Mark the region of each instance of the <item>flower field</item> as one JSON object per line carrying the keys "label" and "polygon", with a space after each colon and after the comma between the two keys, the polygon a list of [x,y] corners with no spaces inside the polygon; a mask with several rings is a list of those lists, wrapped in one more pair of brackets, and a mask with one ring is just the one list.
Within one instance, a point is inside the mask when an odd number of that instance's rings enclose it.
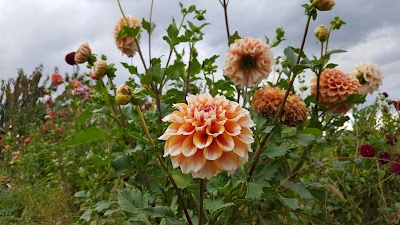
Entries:
{"label": "flower field", "polygon": [[[318,15],[335,10],[336,0],[310,0],[297,8],[304,11],[304,33],[298,35],[299,46],[287,46],[284,28],[276,28],[274,37],[251,37],[243,35],[229,24],[228,0],[219,1],[227,35],[218,39],[226,48],[226,55],[209,55],[203,59],[199,55],[205,27],[214,25],[207,23],[207,12],[196,5],[179,4],[181,16],[172,20],[160,39],[152,36],[157,24],[151,18],[140,18],[127,14],[120,0],[116,3],[122,14],[112,30],[116,48],[126,57],[126,62],[117,62],[91,47],[91,39],[62,55],[71,71],[60,71],[56,68],[50,76],[45,76],[41,65],[28,75],[20,68],[17,78],[1,81],[0,118],[2,126],[0,138],[0,224],[158,224],[162,225],[177,224],[256,224],[333,224],[400,224],[400,152],[399,147],[400,101],[382,89],[383,73],[378,64],[361,58],[352,71],[344,71],[331,57],[346,52],[329,42],[347,23],[338,16],[334,17],[328,26],[318,24]],[[163,55],[149,54],[148,59],[143,53],[152,50],[143,48],[144,41],[166,43]],[[318,55],[309,54],[305,39],[313,39],[321,49]],[[367,95],[377,96],[374,102],[365,105]],[[223,64],[218,63],[217,58],[223,58]],[[90,73],[81,72],[86,66]],[[125,82],[118,82],[122,76]]]}

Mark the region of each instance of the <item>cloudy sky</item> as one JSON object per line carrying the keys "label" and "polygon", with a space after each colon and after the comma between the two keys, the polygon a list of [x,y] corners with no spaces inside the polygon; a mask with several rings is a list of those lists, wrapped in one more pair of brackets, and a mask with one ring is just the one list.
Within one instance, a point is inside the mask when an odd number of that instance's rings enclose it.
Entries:
{"label": "cloudy sky", "polygon": [[[74,51],[84,42],[89,42],[93,52],[99,55],[104,54],[108,56],[108,61],[118,65],[117,82],[121,83],[128,78],[128,73],[120,66],[120,62],[131,62],[128,58],[122,55],[114,45],[113,28],[116,22],[121,16],[116,0],[0,0],[0,79],[6,79],[17,76],[17,68],[23,68],[28,75],[40,64],[44,65],[44,74],[52,74],[56,66],[61,73],[71,73],[73,68],[65,63],[64,58],[67,53]],[[337,49],[344,49],[349,52],[334,56],[332,62],[339,64],[338,68],[349,73],[357,63],[364,60],[370,60],[380,65],[385,78],[380,91],[386,91],[394,99],[400,99],[399,77],[400,59],[400,48],[398,43],[400,34],[399,0],[370,1],[362,0],[337,0],[337,4],[332,11],[319,13],[317,20],[311,23],[305,50],[309,57],[318,53],[319,46],[312,33],[315,27],[321,24],[327,25],[335,16],[339,16],[348,24],[331,34],[330,47]],[[273,38],[276,27],[284,27],[286,41],[273,51],[275,56],[283,55],[283,48],[289,45],[299,47],[306,19],[303,8],[299,6],[309,0],[289,1],[255,0],[231,0],[229,6],[229,18],[231,34],[237,30],[242,37],[249,36],[263,39],[264,35]],[[205,28],[204,40],[197,46],[202,59],[215,55],[221,55],[217,64],[222,67],[227,46],[223,15],[223,10],[218,0],[180,0],[185,6],[196,4],[198,9],[207,9],[206,18],[210,25]],[[168,46],[162,39],[166,28],[174,17],[178,22],[181,17],[177,0],[154,0],[153,21],[158,25],[152,38],[152,57],[168,56]],[[121,0],[126,14],[148,19],[151,0]],[[143,35],[141,46],[147,59],[148,53],[147,36]],[[139,65],[139,59],[135,56],[133,63]],[[84,73],[88,69],[80,68]]]}

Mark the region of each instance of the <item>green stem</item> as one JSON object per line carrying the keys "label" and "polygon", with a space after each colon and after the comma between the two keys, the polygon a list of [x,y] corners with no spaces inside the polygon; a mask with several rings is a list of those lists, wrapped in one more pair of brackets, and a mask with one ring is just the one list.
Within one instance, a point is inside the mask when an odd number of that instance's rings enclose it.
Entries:
{"label": "green stem", "polygon": [[186,81],[184,82],[185,84],[184,91],[184,95],[183,97],[186,103],[186,96],[187,96],[189,92],[190,76],[191,67],[192,55],[192,49],[194,46],[189,43],[190,52],[189,53],[189,59],[187,72]]}
{"label": "green stem", "polygon": [[331,26],[328,33],[326,42],[325,51],[325,55],[327,53],[328,49],[329,40],[331,31],[333,27],[334,26]]}
{"label": "green stem", "polygon": [[223,0],[223,4],[221,1],[222,7],[223,5],[224,12],[225,24],[226,30],[228,41],[229,42],[230,33],[229,28],[228,17],[227,13],[227,9],[229,2],[230,1],[226,2],[226,0]]}
{"label": "green stem", "polygon": [[[253,159],[248,173],[249,173],[248,179],[249,181],[251,177],[254,172],[260,157],[261,153],[264,148],[265,145],[270,136],[270,132],[267,132],[261,141],[253,156]],[[275,116],[270,124],[270,126],[275,124],[277,122],[281,115],[283,111],[284,106],[289,94],[295,80],[296,76],[294,75],[293,75],[290,80],[288,84],[287,89],[281,103],[277,113],[276,112]],[[296,64],[299,64],[303,50],[311,18],[311,16],[308,16],[308,17],[304,33],[303,38],[300,49]]]}
{"label": "green stem", "polygon": [[[158,154],[157,153],[157,158],[164,170],[167,174],[168,178],[172,184],[175,190],[178,197],[178,199],[186,217],[187,221],[189,225],[193,225],[184,200],[179,188],[176,183],[169,170],[165,162],[162,157]],[[135,106],[138,113],[142,126],[149,141],[151,146],[155,146],[155,144],[149,132],[145,121],[143,115],[139,106]]]}
{"label": "green stem", "polygon": [[198,225],[202,225],[203,223],[203,206],[204,190],[204,179],[200,179],[200,183],[199,200],[199,208],[198,212],[199,216]]}
{"label": "green stem", "polygon": [[149,50],[149,64],[151,67],[151,38],[152,30],[151,32],[152,20],[152,16],[153,8],[154,0],[151,1],[150,16],[149,21],[150,25],[149,36],[148,40]]}

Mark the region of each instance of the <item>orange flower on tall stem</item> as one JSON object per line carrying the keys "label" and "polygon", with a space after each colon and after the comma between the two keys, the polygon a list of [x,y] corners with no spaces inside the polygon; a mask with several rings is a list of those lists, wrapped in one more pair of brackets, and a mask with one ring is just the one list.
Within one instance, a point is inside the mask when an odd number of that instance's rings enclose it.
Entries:
{"label": "orange flower on tall stem", "polygon": [[127,26],[133,28],[141,27],[142,25],[140,21],[137,17],[133,16],[127,16],[119,19],[114,29],[114,38],[118,49],[123,53],[129,57],[132,57],[138,51],[138,47],[137,42],[138,44],[140,40],[140,36],[135,39],[135,38],[130,36],[126,36],[120,40],[117,41],[117,38],[120,32],[123,30],[123,26]]}
{"label": "orange flower on tall stem", "polygon": [[225,75],[229,77],[232,82],[242,87],[249,87],[254,86],[258,84],[263,80],[268,78],[271,68],[273,64],[273,54],[268,45],[259,39],[249,38],[251,37],[247,37],[243,39],[238,39],[233,43],[231,44],[229,49],[226,55],[224,70]]}
{"label": "orange flower on tall stem", "polygon": [[226,171],[231,174],[240,167],[241,162],[248,162],[248,152],[251,151],[251,145],[254,141],[251,128],[256,124],[251,120],[249,112],[238,104],[227,99],[223,96],[218,96],[214,98],[209,94],[202,94],[197,96],[191,95],[187,97],[187,104],[183,103],[175,104],[174,107],[178,109],[165,117],[162,121],[171,123],[163,135],[158,139],[166,141],[164,148],[164,157],[170,155],[173,167],[175,168],[180,167],[183,173],[191,173],[194,178],[205,178],[209,179],[222,171]]}

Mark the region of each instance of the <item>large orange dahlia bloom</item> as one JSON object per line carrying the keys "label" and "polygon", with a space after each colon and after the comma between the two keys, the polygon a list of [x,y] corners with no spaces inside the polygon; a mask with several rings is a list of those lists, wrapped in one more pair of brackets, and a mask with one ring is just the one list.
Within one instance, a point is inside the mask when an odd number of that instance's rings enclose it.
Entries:
{"label": "large orange dahlia bloom", "polygon": [[[137,17],[133,16],[126,16],[126,20],[124,17],[120,18],[115,26],[114,31],[114,38],[116,42],[117,48],[123,53],[130,57],[134,56],[134,55],[138,50],[138,46],[136,42],[134,37],[129,36],[125,36],[125,37],[118,41],[117,40],[118,34],[123,30],[123,26],[129,26],[129,27],[133,28],[140,27],[142,26],[140,21]],[[139,44],[140,39],[140,35],[137,39],[136,37],[136,39]],[[127,24],[128,21],[128,25]]]}
{"label": "large orange dahlia bloom", "polygon": [[[264,86],[259,90],[255,91],[253,95],[252,104],[253,109],[258,113],[260,113],[266,117],[271,117],[275,116],[284,97],[286,91],[277,87]],[[278,119],[284,124],[290,126],[295,126],[300,124],[307,120],[308,111],[309,111],[305,103],[296,95],[290,93],[285,103],[281,117]]]}
{"label": "large orange dahlia bloom", "polygon": [[224,67],[224,71],[225,75],[229,77],[232,82],[242,87],[247,87],[254,86],[260,83],[263,79],[267,79],[271,70],[271,68],[274,62],[273,59],[273,54],[268,45],[259,39],[249,38],[251,37],[247,37],[243,39],[238,39],[233,43],[231,44],[226,56]]}
{"label": "large orange dahlia bloom", "polygon": [[251,145],[254,141],[251,128],[256,124],[251,120],[249,112],[238,104],[227,99],[223,96],[218,96],[214,98],[209,94],[201,94],[197,96],[191,95],[187,97],[187,104],[183,103],[175,104],[174,107],[178,109],[165,117],[162,121],[171,123],[163,135],[158,139],[166,141],[164,148],[164,157],[170,155],[172,163],[174,168],[180,167],[183,173],[191,173],[194,178],[209,178],[223,171],[227,171],[230,175],[239,167],[241,162],[248,162],[248,152],[251,151]]}
{"label": "large orange dahlia bloom", "polygon": [[[349,95],[354,94],[360,94],[360,84],[356,77],[345,73],[338,69],[333,68],[333,69],[328,68],[324,69],[320,76],[319,103],[324,104],[328,109],[328,113],[335,115],[336,114],[344,114],[352,108],[353,104],[340,105],[333,107],[334,104],[341,101],[346,100]],[[317,77],[315,76],[311,82],[311,94],[315,94],[317,87]]]}

